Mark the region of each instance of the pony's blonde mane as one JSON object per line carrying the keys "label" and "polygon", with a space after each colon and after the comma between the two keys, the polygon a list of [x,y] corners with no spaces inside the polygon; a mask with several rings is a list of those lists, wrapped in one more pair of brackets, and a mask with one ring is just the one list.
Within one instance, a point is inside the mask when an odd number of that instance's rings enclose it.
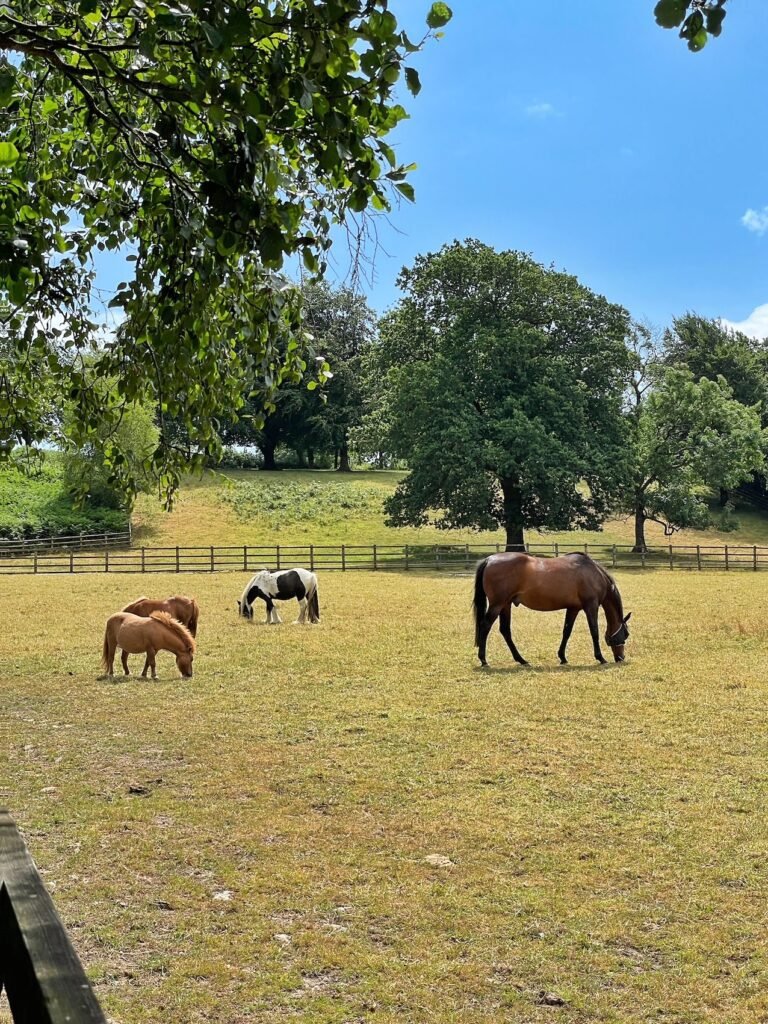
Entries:
{"label": "pony's blonde mane", "polygon": [[149,617],[165,626],[177,635],[184,643],[190,653],[194,653],[196,649],[196,643],[187,627],[168,613],[163,611],[153,611]]}

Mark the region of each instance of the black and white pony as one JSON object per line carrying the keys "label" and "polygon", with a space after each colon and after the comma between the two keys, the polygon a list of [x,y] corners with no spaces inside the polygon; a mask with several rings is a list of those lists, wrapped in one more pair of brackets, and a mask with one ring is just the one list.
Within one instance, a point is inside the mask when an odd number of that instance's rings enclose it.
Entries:
{"label": "black and white pony", "polygon": [[247,584],[238,603],[239,615],[250,619],[254,617],[253,604],[258,599],[264,600],[267,608],[266,624],[282,622],[273,602],[296,598],[299,603],[299,612],[298,623],[310,622],[315,623],[320,621],[316,574],[302,567],[272,572],[265,569],[256,573]]}

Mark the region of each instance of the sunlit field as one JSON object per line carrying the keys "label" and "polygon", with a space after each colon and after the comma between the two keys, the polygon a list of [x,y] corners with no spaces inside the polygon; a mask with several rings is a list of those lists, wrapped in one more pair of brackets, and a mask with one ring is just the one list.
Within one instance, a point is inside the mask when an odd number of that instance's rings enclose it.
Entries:
{"label": "sunlit field", "polygon": [[[596,666],[583,617],[576,624],[566,668],[556,664],[562,617],[517,610],[512,618],[516,641],[534,668],[517,668],[494,629],[487,671],[476,668],[469,609],[469,577],[327,573],[320,579],[321,624],[310,627],[251,625],[234,617],[243,576],[13,578],[0,583],[2,691],[1,797],[21,827],[108,1015],[117,1024],[289,1022],[646,1022],[753,1024],[768,1018],[768,944],[765,927],[768,857],[768,760],[765,583],[763,575],[659,573],[618,577],[633,629],[625,665]],[[108,614],[149,587],[159,596],[181,590],[195,594],[203,607],[194,679],[182,682],[168,653],[158,655],[159,680],[98,680],[103,623]]]}

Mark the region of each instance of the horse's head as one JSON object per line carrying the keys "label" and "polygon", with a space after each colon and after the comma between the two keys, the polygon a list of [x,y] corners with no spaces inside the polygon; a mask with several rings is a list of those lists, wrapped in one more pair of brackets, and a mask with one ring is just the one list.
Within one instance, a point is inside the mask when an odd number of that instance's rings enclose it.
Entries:
{"label": "horse's head", "polygon": [[630,611],[622,620],[618,628],[612,634],[606,633],[605,638],[606,642],[612,649],[616,663],[625,661],[624,647],[629,635],[628,622],[631,616]]}
{"label": "horse's head", "polygon": [[238,615],[249,619],[253,619],[253,607],[244,601],[237,600]]}
{"label": "horse's head", "polygon": [[183,678],[192,678],[193,674],[193,670],[192,666],[193,660],[193,655],[191,651],[184,651],[186,652],[176,655],[176,664]]}

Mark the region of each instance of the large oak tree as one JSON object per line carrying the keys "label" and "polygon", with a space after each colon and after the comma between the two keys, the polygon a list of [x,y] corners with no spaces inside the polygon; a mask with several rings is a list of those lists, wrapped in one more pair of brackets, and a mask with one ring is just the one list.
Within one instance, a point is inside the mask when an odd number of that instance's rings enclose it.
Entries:
{"label": "large oak tree", "polygon": [[410,472],[387,504],[391,523],[419,525],[430,521],[443,528],[504,528],[508,547],[523,545],[525,529],[595,528],[603,521],[625,479],[627,434],[621,399],[630,374],[631,356],[625,342],[629,325],[627,312],[581,284],[575,277],[541,266],[526,254],[513,251],[498,252],[475,240],[447,245],[438,253],[419,257],[412,268],[403,271],[398,282],[406,295],[382,324],[380,352],[390,379],[391,442],[396,454],[408,461]]}

